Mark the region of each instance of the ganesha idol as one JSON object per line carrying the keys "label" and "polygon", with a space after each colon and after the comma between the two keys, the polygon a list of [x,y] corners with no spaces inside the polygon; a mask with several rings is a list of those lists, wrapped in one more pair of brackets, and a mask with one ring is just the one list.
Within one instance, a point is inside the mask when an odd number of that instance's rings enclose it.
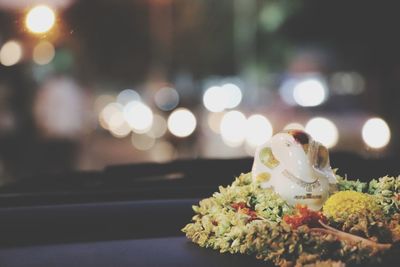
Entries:
{"label": "ganesha idol", "polygon": [[265,144],[256,150],[252,171],[253,180],[260,182],[261,188],[271,188],[291,205],[300,204],[305,204],[311,209],[316,210],[320,209],[331,192],[335,190],[336,186],[336,177],[330,165],[328,149],[320,143],[314,140],[306,132],[299,130],[287,130],[279,133],[275,135]]}

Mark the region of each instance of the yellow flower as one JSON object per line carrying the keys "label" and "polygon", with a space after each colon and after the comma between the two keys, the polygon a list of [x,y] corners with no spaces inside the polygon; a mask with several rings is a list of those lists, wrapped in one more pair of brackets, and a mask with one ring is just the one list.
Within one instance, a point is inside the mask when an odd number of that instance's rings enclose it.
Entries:
{"label": "yellow flower", "polygon": [[325,216],[331,218],[335,221],[344,221],[351,215],[361,216],[369,214],[374,215],[379,215],[380,209],[375,197],[371,195],[354,191],[341,191],[331,196],[325,203],[323,207],[323,212]]}

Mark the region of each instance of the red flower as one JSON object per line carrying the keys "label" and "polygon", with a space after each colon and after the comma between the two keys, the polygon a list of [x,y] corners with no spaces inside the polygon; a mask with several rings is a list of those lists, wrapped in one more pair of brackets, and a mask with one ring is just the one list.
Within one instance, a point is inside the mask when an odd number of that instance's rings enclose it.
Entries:
{"label": "red flower", "polygon": [[237,202],[239,203],[234,203],[230,206],[233,208],[238,212],[244,214],[248,215],[250,217],[248,220],[248,222],[258,219],[257,213],[249,207],[247,205],[245,202]]}
{"label": "red flower", "polygon": [[295,229],[302,225],[306,225],[310,227],[316,227],[320,226],[319,221],[326,222],[326,217],[319,211],[313,211],[309,209],[306,205],[302,205],[298,204],[294,207],[296,211],[294,215],[286,215],[282,218],[286,223],[290,225]]}

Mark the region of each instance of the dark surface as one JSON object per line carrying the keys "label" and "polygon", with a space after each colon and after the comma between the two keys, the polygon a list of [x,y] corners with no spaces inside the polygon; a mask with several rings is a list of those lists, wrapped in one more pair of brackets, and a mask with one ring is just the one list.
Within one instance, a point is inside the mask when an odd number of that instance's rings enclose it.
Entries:
{"label": "dark surface", "polygon": [[[165,199],[200,198],[206,197],[216,191],[219,185],[228,185],[233,181],[234,177],[251,170],[253,158],[241,158],[243,159],[215,160],[210,159],[184,160],[176,161],[166,164],[159,164],[155,163],[114,166],[109,167],[102,171],[46,173],[35,175],[5,186],[0,187],[0,207],[50,205],[58,204],[100,202]],[[364,158],[354,153],[331,153],[331,166],[339,169],[339,174],[365,181],[386,175],[396,175],[400,173],[399,160],[395,158]]]}
{"label": "dark surface", "polygon": [[107,202],[76,204],[52,205],[29,207],[0,208],[0,248],[31,245],[100,241],[174,236],[182,236],[181,228],[188,223],[193,215],[191,206],[198,203],[198,199],[173,199],[165,200],[150,200],[115,202]]}
{"label": "dark surface", "polygon": [[114,166],[109,167],[102,171],[84,172],[73,172],[45,173],[26,178],[6,186],[0,187],[0,207],[47,205],[74,203],[143,200],[166,199],[199,198],[203,198],[213,193],[219,185],[226,185],[232,183],[234,177],[239,175],[243,172],[249,172],[251,168],[251,161],[248,157],[244,159],[220,160],[182,160],[164,164],[151,163]]}
{"label": "dark surface", "polygon": [[200,248],[194,244],[190,243],[185,237],[170,237],[168,238],[159,238],[115,241],[88,243],[83,243],[65,244],[46,246],[33,246],[14,248],[0,249],[0,266],[5,267],[41,267],[46,266],[69,267],[73,266],[86,267],[96,266],[97,267],[153,267],[162,266],[181,267],[202,267],[206,266],[211,267],[228,266],[232,267],[241,266],[270,266],[264,262],[248,256],[221,254],[210,249]]}

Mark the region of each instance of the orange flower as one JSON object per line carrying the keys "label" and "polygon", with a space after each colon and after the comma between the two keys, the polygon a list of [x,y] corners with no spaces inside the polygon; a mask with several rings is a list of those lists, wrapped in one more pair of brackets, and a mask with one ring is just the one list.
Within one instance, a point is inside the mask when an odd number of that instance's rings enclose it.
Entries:
{"label": "orange flower", "polygon": [[306,205],[302,205],[298,204],[295,207],[295,214],[293,215],[284,215],[283,219],[286,223],[290,225],[295,229],[302,225],[306,225],[310,227],[316,227],[320,226],[319,222],[320,220],[324,222],[326,222],[326,218],[321,212],[317,211],[310,210]]}

